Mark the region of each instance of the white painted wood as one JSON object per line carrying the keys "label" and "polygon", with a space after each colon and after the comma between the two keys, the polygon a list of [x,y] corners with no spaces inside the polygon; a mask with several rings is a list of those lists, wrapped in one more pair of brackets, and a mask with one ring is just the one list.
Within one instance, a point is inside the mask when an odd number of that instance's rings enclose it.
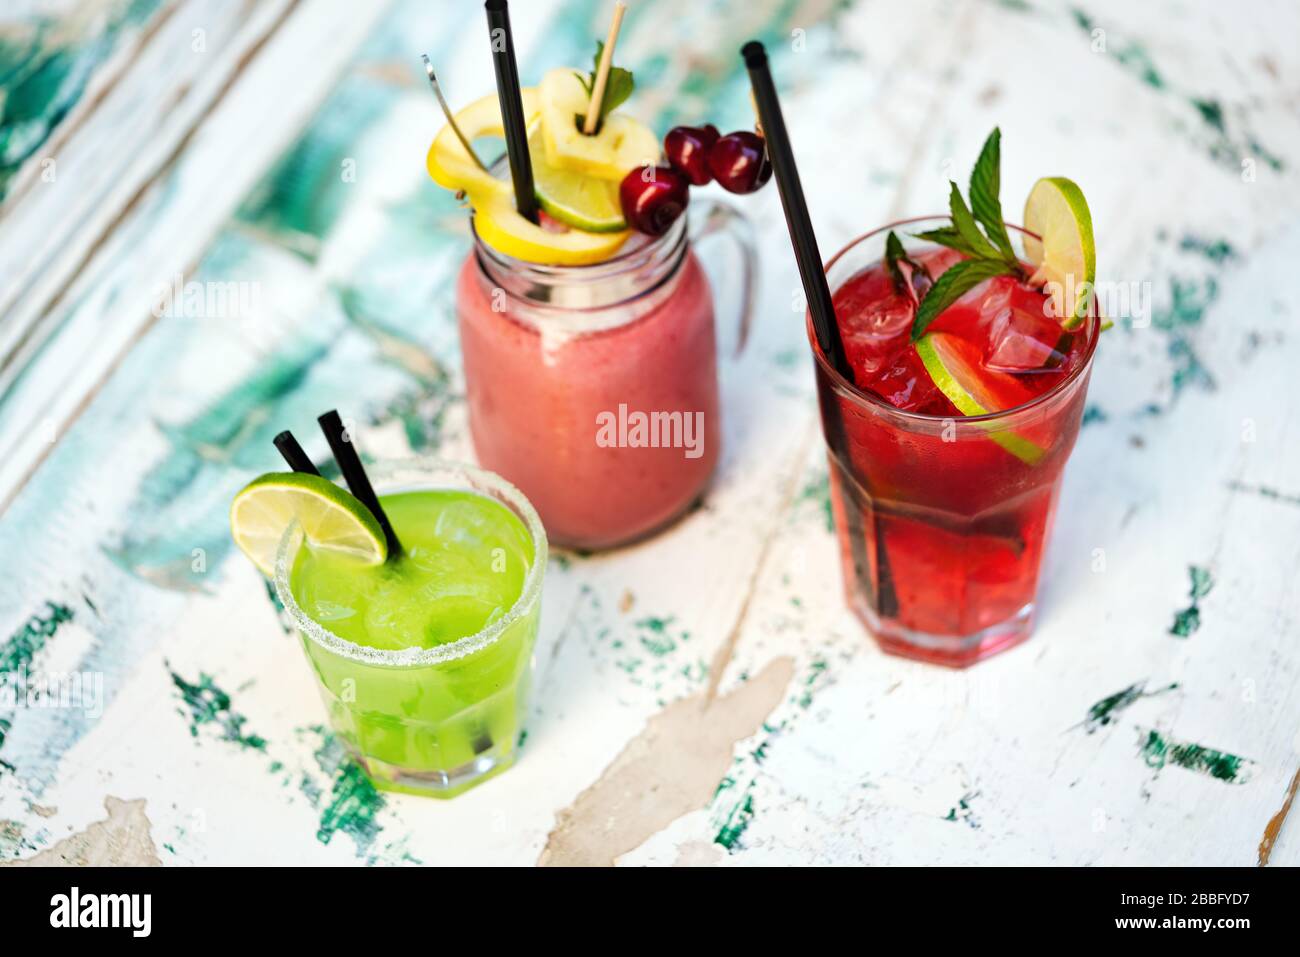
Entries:
{"label": "white painted wood", "polygon": [[[271,161],[287,148],[371,27],[384,14],[385,4],[354,5],[342,0],[275,0],[246,11],[237,5],[194,0],[168,17],[136,62],[58,156],[57,179],[46,189],[29,189],[0,222],[0,273],[14,276],[6,318],[0,326],[0,353],[14,358],[0,378],[0,392],[6,392],[0,423],[0,502],[6,502],[151,320],[160,284],[190,269],[213,235]],[[201,37],[204,53],[190,49]],[[103,163],[106,150],[119,161]]]}
{"label": "white painted wood", "polygon": [[[202,486],[172,499],[142,488],[208,452],[175,436],[277,357],[321,330],[336,347],[288,397],[257,411],[305,419],[325,397],[348,390],[359,416],[381,413],[403,384],[370,341],[342,320],[327,290],[346,281],[370,282],[377,315],[425,346],[459,383],[447,293],[460,247],[423,240],[464,226],[430,201],[416,161],[437,119],[424,89],[404,88],[363,140],[360,180],[314,266],[238,230],[220,229],[222,239],[247,242],[282,320],[257,343],[228,327],[160,324],[143,337],[0,522],[0,636],[9,634],[50,596],[76,603],[85,588],[103,603],[97,615],[83,607],[43,660],[103,668],[113,701],[97,722],[22,713],[7,744],[31,777],[0,776],[0,817],[18,820],[36,848],[103,817],[103,796],[142,797],[164,863],[535,863],[567,812],[668,705],[715,690],[722,701],[786,660],[793,674],[758,732],[736,742],[729,786],[617,858],[620,864],[1256,864],[1261,839],[1300,764],[1300,399],[1287,384],[1300,361],[1289,282],[1300,251],[1299,151],[1294,9],[1278,3],[1260,21],[1202,5],[1094,3],[1088,30],[1063,6],[895,1],[856,5],[833,24],[781,24],[807,30],[807,49],[775,57],[786,111],[824,254],[892,217],[941,209],[949,174],[962,181],[989,126],[1003,128],[1003,197],[1010,216],[1037,175],[1068,174],[1085,188],[1095,216],[1102,278],[1152,283],[1156,322],[1106,333],[1089,395],[1102,417],[1084,428],[1067,473],[1033,640],[969,671],[951,672],[883,656],[844,608],[833,542],[819,493],[826,470],[797,302],[798,283],[774,189],[745,201],[761,232],[762,306],[748,354],[723,370],[727,449],[707,506],[651,542],[603,556],[555,560],[548,570],[530,735],[517,768],[451,803],[393,797],[378,813],[373,838],[316,837],[322,811],[301,785],[333,786],[316,759],[322,713],[300,648],[279,627],[257,575],[235,555],[188,592],[145,584],[103,554],[176,521],[203,542],[204,521],[245,477],[271,465],[240,446]],[[208,117],[183,156],[165,209],[200,215],[213,189],[210,136],[240,136],[238,118],[283,81],[256,61],[230,126]],[[152,278],[133,251],[157,257],[184,238],[173,224],[152,240],[147,216],[114,234],[82,288],[93,302]],[[247,750],[183,719],[168,673],[212,675],[268,750]],[[619,48],[713,64],[739,45],[720,21],[694,22],[694,45],[638,21],[632,11]],[[1242,784],[1143,760],[1139,746],[1149,728],[1252,761]],[[491,80],[474,21],[443,37],[439,69],[455,103],[476,96]],[[555,5],[532,4],[517,18],[526,75],[578,26],[550,27]],[[1212,572],[1198,630],[1183,640],[1168,633],[1175,612],[1187,605],[1189,564]],[[1143,680],[1151,694],[1090,731],[1084,722],[1095,703]],[[727,86],[691,118],[747,123],[743,85]],[[399,424],[360,428],[365,451],[393,455],[407,446]],[[451,402],[439,455],[469,457],[462,405]],[[676,646],[660,657],[643,650],[639,620],[666,618]],[[1295,821],[1287,822],[1271,852],[1272,865],[1300,864]],[[1191,349],[1215,384],[1174,385]],[[1221,102],[1225,129],[1209,124],[1193,100]],[[1193,290],[1193,306],[1171,313],[1174,283]],[[422,18],[396,63],[428,39]],[[1195,247],[1223,240],[1234,253],[1215,259]],[[714,841],[743,819],[729,850]],[[227,210],[248,186],[221,191]],[[1256,160],[1253,179],[1243,179],[1240,158]],[[1274,170],[1249,143],[1284,161]],[[58,808],[40,819],[30,803]]]}
{"label": "white painted wood", "polygon": [[145,36],[135,36],[97,75],[96,83],[58,130],[20,170],[0,212],[0,273],[7,278],[0,299],[5,321],[0,327],[0,351],[7,374],[0,384],[4,389],[52,331],[58,317],[50,317],[43,328],[37,324],[131,202],[158,176],[219,97],[243,63],[288,9],[287,0],[258,7],[251,18],[237,5],[199,1],[162,7],[145,27]]}

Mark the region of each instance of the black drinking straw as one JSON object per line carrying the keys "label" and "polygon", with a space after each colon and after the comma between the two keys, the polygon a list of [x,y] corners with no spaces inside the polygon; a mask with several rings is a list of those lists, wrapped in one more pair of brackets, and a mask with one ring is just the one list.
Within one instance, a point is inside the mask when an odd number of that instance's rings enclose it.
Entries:
{"label": "black drinking straw", "polygon": [[328,442],[345,480],[353,495],[372,512],[383,530],[387,542],[389,558],[401,554],[401,545],[373,489],[354,445],[346,435],[343,423],[337,411],[331,410],[318,417],[318,422]]}
{"label": "black drinking straw", "polygon": [[751,40],[741,50],[750,78],[755,102],[778,189],[819,346],[837,371],[851,379],[851,374],[836,324],[832,300],[780,106],[763,43]]}
{"label": "black drinking straw", "polygon": [[290,467],[295,472],[306,473],[319,476],[321,474],[315,465],[289,430],[284,430],[274,438],[274,444]]}
{"label": "black drinking straw", "polygon": [[[756,108],[777,185],[818,345],[833,367],[850,382],[854,381],[835,319],[833,302],[794,158],[764,46],[760,41],[749,41],[741,50],[750,78]],[[872,508],[877,573],[874,582],[866,553],[858,482],[850,471],[847,434],[837,399],[833,394],[825,405],[828,445],[844,476],[841,488],[845,497],[844,509],[855,572],[861,590],[872,598],[877,614],[891,616],[897,613],[897,601],[877,511]]]}
{"label": "black drinking straw", "polygon": [[527,138],[527,131],[520,90],[519,80],[506,0],[486,0],[485,7],[494,62],[497,89],[518,213],[533,222],[537,222],[537,204]]}

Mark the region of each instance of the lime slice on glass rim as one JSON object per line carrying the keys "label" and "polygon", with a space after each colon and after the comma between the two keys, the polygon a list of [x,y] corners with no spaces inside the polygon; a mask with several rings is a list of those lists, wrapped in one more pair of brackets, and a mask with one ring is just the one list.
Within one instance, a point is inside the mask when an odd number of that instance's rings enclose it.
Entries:
{"label": "lime slice on glass rim", "polygon": [[264,575],[273,578],[277,551],[285,532],[296,519],[312,548],[346,555],[365,565],[380,565],[387,559],[387,544],[381,527],[371,511],[350,493],[321,476],[304,473],[269,473],[256,478],[236,495],[230,510],[231,531],[235,542]]}
{"label": "lime slice on glass rim", "polygon": [[1029,281],[1033,284],[1048,283],[1055,311],[1065,330],[1077,329],[1087,317],[1095,281],[1095,246],[1090,211],[1080,188],[1066,177],[1045,177],[1035,183],[1026,201],[1023,227],[1042,238],[1024,236],[1023,243],[1026,256],[1037,269]]}
{"label": "lime slice on glass rim", "polygon": [[619,197],[619,182],[595,177],[591,175],[550,165],[547,161],[542,131],[539,125],[528,140],[533,169],[535,194],[542,209],[554,219],[571,227],[590,233],[613,233],[627,229]]}
{"label": "lime slice on glass rim", "polygon": [[[982,416],[996,411],[1006,404],[995,399],[989,383],[987,370],[980,370],[959,339],[941,331],[924,334],[915,346],[927,372],[935,384],[964,416]],[[1033,442],[1014,432],[995,429],[992,423],[976,423],[986,430],[989,438],[1027,465],[1035,465],[1042,457],[1045,451]]]}

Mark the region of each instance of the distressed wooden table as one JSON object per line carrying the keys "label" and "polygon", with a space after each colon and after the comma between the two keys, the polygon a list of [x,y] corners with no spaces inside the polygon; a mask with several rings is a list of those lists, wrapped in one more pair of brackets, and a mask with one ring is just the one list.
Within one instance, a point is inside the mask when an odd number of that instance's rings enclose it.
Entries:
{"label": "distressed wooden table", "polygon": [[[354,420],[364,452],[470,458],[451,302],[454,271],[467,246],[465,215],[422,171],[425,146],[441,121],[417,60],[427,51],[457,104],[492,88],[482,17],[464,4],[330,0],[33,0],[0,19],[0,672],[77,694],[0,697],[0,859],[41,863],[1128,864],[1300,863],[1300,832],[1286,821],[1300,773],[1300,338],[1290,286],[1300,257],[1300,10],[1280,0],[1241,11],[1203,2],[876,0],[633,4],[619,49],[639,79],[634,108],[662,131],[677,121],[752,122],[737,46],[754,35],[769,43],[824,253],[889,218],[941,208],[948,176],[963,179],[989,127],[1001,124],[1008,208],[1044,173],[1069,174],[1087,190],[1097,226],[1100,276],[1136,291],[1128,319],[1104,336],[1049,555],[1038,632],[1028,644],[965,672],[883,657],[843,606],[796,274],[774,188],[746,200],[763,238],[761,303],[748,352],[723,368],[726,454],[704,506],[650,543],[598,556],[557,552],[547,572],[533,714],[518,767],[452,803],[379,795],[340,754],[295,638],[284,631],[262,580],[229,544],[226,504],[248,477],[279,466],[269,439],[337,404]],[[516,3],[514,21],[525,82],[555,65],[584,62],[609,13],[604,1]]]}

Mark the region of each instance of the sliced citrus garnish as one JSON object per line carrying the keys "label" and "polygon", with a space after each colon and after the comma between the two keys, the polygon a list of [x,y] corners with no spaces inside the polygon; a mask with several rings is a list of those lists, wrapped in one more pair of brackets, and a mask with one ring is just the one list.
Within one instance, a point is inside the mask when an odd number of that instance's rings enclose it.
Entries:
{"label": "sliced citrus garnish", "polygon": [[539,125],[529,139],[530,154],[534,175],[535,194],[543,210],[554,219],[572,227],[592,233],[620,232],[627,229],[619,195],[619,183],[553,166],[548,162]]}
{"label": "sliced citrus garnish", "polygon": [[1037,268],[1030,281],[1035,284],[1048,283],[1056,315],[1066,330],[1078,328],[1087,316],[1095,277],[1095,246],[1090,212],[1081,190],[1073,181],[1062,176],[1039,179],[1031,190],[1025,206],[1024,227],[1042,238],[1024,237],[1024,247],[1027,258]]}
{"label": "sliced citrus garnish", "polygon": [[[981,368],[977,349],[954,335],[941,332],[929,332],[916,342],[916,350],[932,381],[964,416],[981,416],[1011,408],[1034,398],[1033,394],[1011,376]],[[1013,432],[996,429],[993,423],[982,423],[990,439],[1027,464],[1033,465],[1043,456],[1044,450],[1033,442]]]}
{"label": "sliced citrus garnish", "polygon": [[[535,184],[543,184],[538,196],[545,210],[557,221],[579,228],[556,232],[529,221],[516,211],[512,183],[507,179],[500,179],[483,170],[465,148],[449,123],[435,138],[426,157],[429,175],[444,188],[465,191],[474,210],[474,224],[481,239],[499,252],[518,259],[546,265],[587,265],[608,259],[630,236],[623,222],[615,188],[612,198],[619,217],[616,221],[602,196],[608,184],[603,180],[591,180],[590,195],[583,196],[583,184],[565,181],[567,175],[548,168],[542,141],[538,90],[522,89],[525,117],[532,132],[530,139]],[[491,93],[456,113],[456,123],[470,143],[479,137],[502,136],[504,132],[497,96]]]}
{"label": "sliced citrus garnish", "polygon": [[345,554],[366,565],[381,565],[387,558],[386,538],[378,522],[369,509],[347,491],[320,476],[303,473],[268,473],[254,480],[236,495],[230,510],[231,532],[236,543],[265,576],[273,577],[277,551],[285,532],[295,519],[313,549]]}
{"label": "sliced citrus garnish", "polygon": [[630,116],[616,112],[606,115],[597,134],[585,135],[579,127],[578,117],[585,115],[590,99],[576,71],[569,68],[559,68],[547,72],[538,89],[547,162],[554,167],[618,182],[631,170],[641,165],[657,163],[660,155],[659,139],[651,129]]}
{"label": "sliced citrus garnish", "polygon": [[[472,196],[481,193],[509,193],[512,189],[511,182],[493,176],[479,165],[464,147],[451,124],[447,124],[441,129],[430,146],[426,162],[429,175],[440,185],[452,191],[464,190]],[[482,137],[503,137],[504,128],[497,95],[493,93],[479,99],[455,114],[456,124],[470,143]],[[536,88],[523,88],[521,92],[526,124],[531,128],[539,121],[539,102]]]}
{"label": "sliced citrus garnish", "polygon": [[529,221],[515,210],[513,193],[503,195],[472,196],[475,228],[480,238],[491,247],[506,255],[533,263],[559,265],[585,265],[604,261],[614,254],[630,235],[626,230],[614,233],[594,233],[577,230],[558,232],[551,231]]}

